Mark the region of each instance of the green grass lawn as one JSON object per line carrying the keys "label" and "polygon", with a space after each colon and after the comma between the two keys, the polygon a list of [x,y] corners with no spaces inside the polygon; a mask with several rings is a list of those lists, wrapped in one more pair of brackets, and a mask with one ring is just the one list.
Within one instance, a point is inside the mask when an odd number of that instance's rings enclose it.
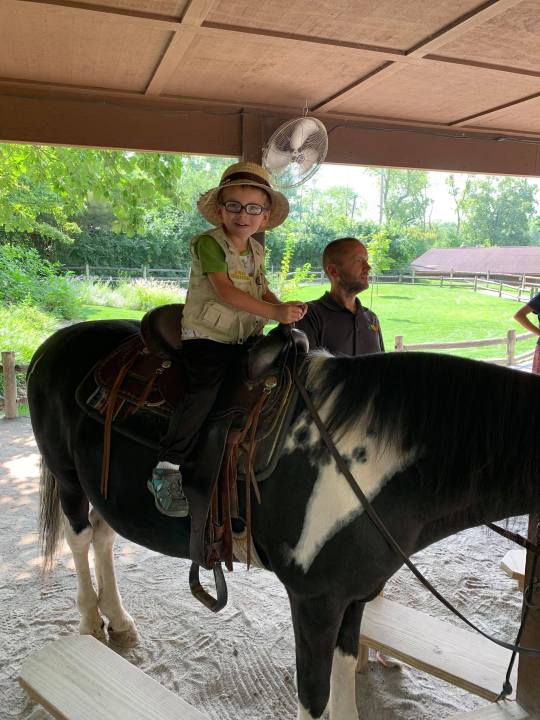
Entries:
{"label": "green grass lawn", "polygon": [[[513,315],[520,306],[515,300],[500,298],[493,294],[475,293],[472,289],[403,284],[381,284],[370,288],[360,295],[361,303],[375,312],[379,317],[387,350],[393,350],[395,336],[402,335],[406,344],[433,342],[445,342],[505,337],[508,329],[515,329],[518,333],[525,332],[513,319]],[[505,345],[477,349],[453,350],[453,354],[483,359],[504,357],[506,352]],[[307,300],[319,297],[325,290],[329,289],[329,285],[303,286],[293,293],[294,299]],[[517,342],[516,353],[521,353],[534,348],[534,339]]]}
{"label": "green grass lawn", "polygon": [[97,305],[84,305],[81,320],[92,320],[115,319],[141,319],[145,312],[141,310],[134,310],[120,307],[116,307]]}
{"label": "green grass lawn", "polygon": [[[360,295],[362,304],[376,312],[380,319],[387,350],[393,350],[395,336],[403,335],[405,344],[475,340],[506,336],[508,329],[514,328],[519,334],[521,330],[512,317],[520,305],[516,301],[459,287],[455,288],[404,284],[382,284],[370,288]],[[104,319],[141,318],[144,312],[114,307],[88,305],[84,307],[84,320]],[[484,348],[451,351],[455,354],[482,359],[505,357],[505,345]],[[326,284],[304,286],[291,293],[288,299],[310,300],[319,297],[330,287]],[[531,339],[518,342],[516,350],[518,354],[533,348],[535,342]]]}

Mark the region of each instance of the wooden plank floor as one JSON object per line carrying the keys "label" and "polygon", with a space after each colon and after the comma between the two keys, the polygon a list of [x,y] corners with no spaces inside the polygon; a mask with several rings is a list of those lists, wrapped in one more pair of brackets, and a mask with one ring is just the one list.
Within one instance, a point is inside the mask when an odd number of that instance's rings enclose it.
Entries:
{"label": "wooden plank floor", "polygon": [[[420,669],[489,700],[495,700],[501,690],[511,653],[477,634],[454,626],[382,597],[378,597],[366,605],[361,627],[360,642],[369,647],[380,650],[389,656]],[[515,690],[517,679],[517,660],[512,673],[512,684]]]}
{"label": "wooden plank floor", "polygon": [[208,720],[207,716],[197,710],[91,636],[76,635],[61,638],[45,646],[28,657],[23,664],[18,680],[33,700],[39,703],[54,717],[63,720]]}

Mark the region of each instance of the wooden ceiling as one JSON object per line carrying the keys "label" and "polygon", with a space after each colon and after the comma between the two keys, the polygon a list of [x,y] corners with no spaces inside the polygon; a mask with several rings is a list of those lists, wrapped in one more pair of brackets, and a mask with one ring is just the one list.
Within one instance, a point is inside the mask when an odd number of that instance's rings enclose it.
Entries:
{"label": "wooden ceiling", "polygon": [[540,175],[540,0],[260,0],[29,0],[0,0],[0,140],[226,154],[256,158],[269,134],[283,119],[300,115],[304,106],[324,121],[330,132],[329,161]]}

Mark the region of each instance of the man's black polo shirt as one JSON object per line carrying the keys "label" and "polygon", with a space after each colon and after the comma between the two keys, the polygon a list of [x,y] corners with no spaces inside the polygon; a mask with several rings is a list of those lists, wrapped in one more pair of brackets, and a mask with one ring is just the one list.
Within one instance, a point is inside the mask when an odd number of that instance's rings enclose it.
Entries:
{"label": "man's black polo shirt", "polygon": [[354,356],[384,351],[384,346],[378,318],[373,312],[363,307],[357,298],[357,312],[353,313],[335,300],[330,293],[326,292],[322,297],[308,303],[309,309],[303,319],[294,325],[305,332],[309,339],[310,349],[323,348],[334,354],[341,354]]}

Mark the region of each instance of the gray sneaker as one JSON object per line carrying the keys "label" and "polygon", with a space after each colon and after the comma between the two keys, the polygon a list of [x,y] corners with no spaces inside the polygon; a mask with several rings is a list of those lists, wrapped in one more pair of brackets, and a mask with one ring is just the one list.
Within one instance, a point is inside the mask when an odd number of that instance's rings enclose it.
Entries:
{"label": "gray sneaker", "polygon": [[147,487],[154,496],[156,508],[163,514],[172,517],[185,517],[189,515],[189,505],[182,488],[182,477],[180,471],[167,468],[159,468],[155,467],[152,473],[152,477],[147,483]]}

